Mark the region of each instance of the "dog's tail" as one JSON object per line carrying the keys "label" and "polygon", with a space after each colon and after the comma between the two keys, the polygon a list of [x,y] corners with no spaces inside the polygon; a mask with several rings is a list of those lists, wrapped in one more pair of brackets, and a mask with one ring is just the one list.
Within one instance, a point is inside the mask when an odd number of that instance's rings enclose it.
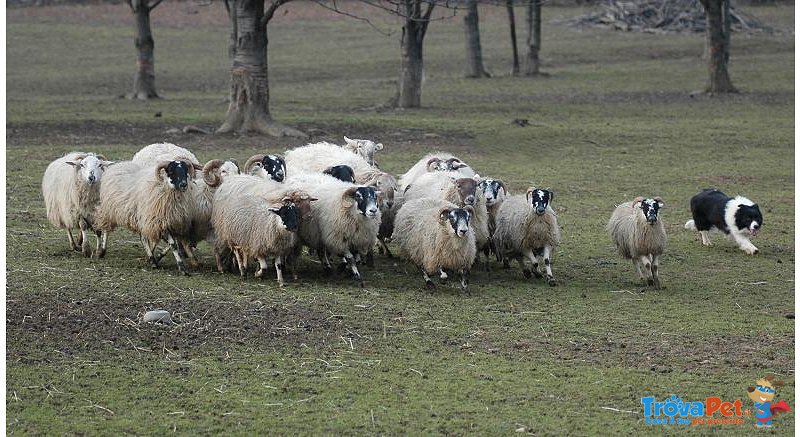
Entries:
{"label": "dog's tail", "polygon": [[688,230],[697,230],[694,220],[690,220],[685,223],[684,228]]}

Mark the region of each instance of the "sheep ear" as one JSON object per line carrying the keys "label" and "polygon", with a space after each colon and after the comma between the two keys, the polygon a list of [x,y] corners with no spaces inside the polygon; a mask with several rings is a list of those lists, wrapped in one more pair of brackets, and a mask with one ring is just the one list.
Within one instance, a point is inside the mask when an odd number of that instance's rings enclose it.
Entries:
{"label": "sheep ear", "polygon": [[376,151],[379,150],[383,150],[383,146],[384,147],[382,143],[378,143],[375,145],[375,149]]}
{"label": "sheep ear", "polygon": [[65,163],[74,167],[80,166],[80,162],[78,161],[65,161]]}
{"label": "sheep ear", "polygon": [[638,196],[633,200],[632,205],[635,205],[642,202],[644,199],[644,197],[640,196]]}
{"label": "sheep ear", "polygon": [[268,210],[273,213],[277,215],[280,215],[280,209],[274,208],[269,208]]}
{"label": "sheep ear", "polygon": [[535,187],[529,187],[526,192],[526,198],[529,203],[531,200],[532,193],[535,191]]}
{"label": "sheep ear", "polygon": [[104,169],[116,163],[114,162],[116,161],[112,161],[103,160],[100,164],[101,168],[105,168]]}
{"label": "sheep ear", "polygon": [[551,202],[554,199],[555,195],[554,191],[552,189],[548,188],[546,190],[548,193],[549,191],[550,197]]}
{"label": "sheep ear", "polygon": [[659,207],[659,208],[663,208],[665,204],[663,200],[660,196],[656,196],[655,198],[654,196],[654,200],[658,203]]}
{"label": "sheep ear", "polygon": [[356,143],[357,142],[353,140],[345,136],[344,135],[344,140],[347,144],[351,144],[351,145]]}

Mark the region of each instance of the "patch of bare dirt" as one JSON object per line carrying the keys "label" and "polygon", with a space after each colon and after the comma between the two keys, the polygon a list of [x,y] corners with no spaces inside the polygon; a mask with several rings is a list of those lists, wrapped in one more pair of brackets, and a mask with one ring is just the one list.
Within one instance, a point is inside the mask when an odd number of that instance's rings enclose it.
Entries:
{"label": "patch of bare dirt", "polygon": [[[240,300],[220,301],[174,298],[160,299],[156,302],[143,302],[129,297],[102,293],[92,293],[91,297],[79,290],[62,289],[56,295],[38,294],[12,297],[7,300],[6,333],[8,341],[6,353],[7,360],[28,361],[42,359],[36,352],[32,357],[26,343],[49,345],[56,352],[68,356],[101,349],[134,350],[141,352],[164,351],[182,356],[211,348],[218,350],[233,346],[263,349],[273,347],[277,342],[283,347],[313,346],[323,344],[328,337],[338,339],[344,330],[341,321],[310,307],[266,304],[258,300],[248,301]],[[142,322],[141,318],[147,310],[168,308],[176,324],[168,325]]]}
{"label": "patch of bare dirt", "polygon": [[[307,140],[295,138],[254,135],[226,135],[183,133],[182,126],[155,124],[112,123],[87,121],[78,123],[42,123],[8,124],[6,132],[7,148],[28,147],[32,144],[63,148],[68,145],[77,148],[86,145],[106,144],[111,145],[127,144],[144,146],[153,143],[167,141],[186,147],[198,154],[200,158],[210,159],[217,156],[219,151],[244,150],[257,150],[282,151],[311,142],[328,141],[338,144],[344,144],[343,137],[370,139],[384,144],[391,151],[447,149],[457,153],[475,151],[477,146],[471,134],[464,132],[433,132],[421,129],[401,128],[388,128],[342,124],[337,125],[303,124],[295,127],[311,135]],[[199,125],[202,129],[213,132],[218,126],[213,125]],[[126,159],[126,156],[109,156],[110,159]]]}

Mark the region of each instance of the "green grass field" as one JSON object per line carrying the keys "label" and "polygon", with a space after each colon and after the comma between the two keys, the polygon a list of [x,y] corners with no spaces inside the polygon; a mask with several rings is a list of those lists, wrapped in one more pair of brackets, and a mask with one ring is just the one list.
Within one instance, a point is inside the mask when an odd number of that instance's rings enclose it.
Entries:
{"label": "green grass field", "polygon": [[[462,79],[464,47],[461,18],[433,23],[426,38],[426,79],[421,110],[374,110],[392,96],[399,69],[399,25],[374,13],[378,33],[363,22],[294,13],[313,6],[290,6],[289,13],[270,26],[271,108],[276,120],[316,133],[314,139],[341,142],[341,136],[375,139],[387,147],[376,157],[384,169],[399,175],[430,150],[447,150],[463,158],[484,175],[502,178],[516,194],[531,185],[552,187],[564,239],[553,260],[558,287],[524,279],[519,269],[472,270],[471,296],[460,295],[455,281],[428,293],[415,267],[378,255],[375,269],[364,268],[365,289],[342,277],[324,277],[319,264],[304,258],[298,280],[279,290],[273,277],[261,281],[214,273],[210,246],[199,246],[206,267],[187,278],[179,276],[171,259],[155,270],[148,268],[137,236],[122,230],[111,235],[105,260],[88,260],[69,250],[64,233],[47,223],[39,183],[49,161],[71,150],[91,150],[122,161],[146,144],[167,140],[194,150],[202,160],[233,157],[243,161],[253,153],[282,152],[303,141],[253,136],[219,137],[166,132],[190,124],[213,130],[223,121],[228,83],[227,30],[224,26],[155,25],[157,86],[164,99],[142,103],[116,97],[130,91],[134,69],[133,28],[98,19],[60,20],[58,7],[46,18],[9,13],[7,24],[6,195],[6,432],[17,434],[467,434],[615,434],[679,432],[751,434],[755,427],[752,417],[739,426],[661,426],[644,424],[640,399],[646,396],[701,401],[712,395],[753,408],[745,389],[770,372],[787,383],[776,394],[795,408],[794,35],[794,6],[750,7],[745,10],[781,32],[734,36],[730,72],[739,95],[689,97],[706,83],[702,35],[656,35],[570,28],[555,21],[586,13],[586,9],[545,7],[543,66],[550,78],[510,78],[510,50],[503,10],[485,11],[482,32],[485,61],[495,78],[483,80]],[[629,263],[616,257],[604,227],[615,205],[639,195],[664,197],[669,248],[660,265],[664,291],[642,288]],[[684,230],[690,196],[708,186],[747,196],[761,205],[766,227],[754,242],[762,251],[751,258],[718,233],[711,248],[701,246],[698,234]],[[179,324],[169,327],[140,323],[143,312],[158,308],[170,310]],[[793,435],[795,411],[777,417],[772,432]],[[164,5],[153,13],[171,11],[191,22],[187,4]],[[196,16],[225,14],[221,4],[213,3]],[[529,119],[527,128],[512,124],[513,119]]]}

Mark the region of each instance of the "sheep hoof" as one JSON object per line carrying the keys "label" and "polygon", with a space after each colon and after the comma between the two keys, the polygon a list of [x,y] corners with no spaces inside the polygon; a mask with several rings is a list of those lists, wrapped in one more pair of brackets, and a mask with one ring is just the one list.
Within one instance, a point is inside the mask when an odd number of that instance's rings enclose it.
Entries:
{"label": "sheep hoof", "polygon": [[257,278],[261,278],[264,272],[264,270],[260,268],[255,272],[254,276]]}
{"label": "sheep hoof", "polygon": [[435,289],[435,285],[432,280],[428,279],[424,282],[426,282],[426,287],[428,290],[432,290]]}
{"label": "sheep hoof", "polygon": [[532,276],[531,270],[527,269],[523,269],[522,273],[526,279],[530,279]]}
{"label": "sheep hoof", "polygon": [[556,279],[555,281],[554,277],[548,277],[547,281],[550,286],[556,286],[557,284]]}
{"label": "sheep hoof", "polygon": [[102,249],[97,251],[91,256],[96,259],[100,259],[104,257],[105,255],[105,251],[106,250]]}
{"label": "sheep hoof", "polygon": [[648,286],[653,286],[654,284],[654,283],[653,279],[647,279],[647,281],[646,281]]}

